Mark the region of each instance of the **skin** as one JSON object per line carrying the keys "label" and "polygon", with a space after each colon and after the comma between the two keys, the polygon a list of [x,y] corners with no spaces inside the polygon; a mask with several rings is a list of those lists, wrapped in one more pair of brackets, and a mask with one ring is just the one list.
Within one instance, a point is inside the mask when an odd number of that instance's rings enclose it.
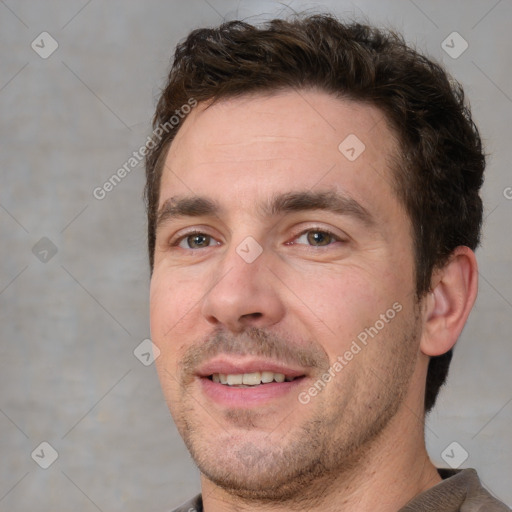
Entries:
{"label": "skin", "polygon": [[[432,276],[432,292],[416,301],[411,224],[394,191],[390,163],[398,145],[381,112],[374,107],[332,97],[321,91],[310,90],[224,100],[208,107],[200,103],[187,118],[169,149],[162,177],[159,209],[164,210],[170,198],[201,197],[215,202],[219,208],[213,212],[174,216],[165,214],[158,226],[150,295],[152,340],[161,351],[156,363],[163,392],[177,426],[200,470],[204,507],[209,512],[236,510],[364,510],[395,511],[420,492],[441,481],[425,450],[423,398],[429,356],[442,354],[454,346],[476,296],[476,260],[469,248],[457,248],[449,262]],[[259,356],[300,370],[304,377],[285,394],[254,403],[231,405],[212,400],[196,371],[213,357],[225,357],[238,364]],[[364,220],[351,209],[341,213],[320,208],[270,212],[264,208],[277,194],[304,193],[336,193],[357,203],[367,215]],[[297,400],[349,350],[357,336],[381,318],[395,303],[401,308],[367,344],[306,404]],[[365,143],[365,150],[352,162],[337,147],[351,133]],[[245,247],[248,235],[258,243],[262,253],[249,264],[236,249]]]}

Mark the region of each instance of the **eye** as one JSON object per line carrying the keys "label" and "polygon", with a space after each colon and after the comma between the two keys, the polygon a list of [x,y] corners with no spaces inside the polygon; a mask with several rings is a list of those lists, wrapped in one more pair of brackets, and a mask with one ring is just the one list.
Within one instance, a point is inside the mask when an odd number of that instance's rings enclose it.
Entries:
{"label": "eye", "polygon": [[332,233],[328,231],[322,230],[309,230],[304,232],[298,237],[297,237],[293,243],[298,243],[310,245],[316,247],[321,247],[331,245],[333,242],[340,241],[340,239]]}
{"label": "eye", "polygon": [[200,249],[220,244],[213,237],[207,234],[199,232],[193,232],[181,237],[177,240],[171,245],[177,246],[183,249]]}

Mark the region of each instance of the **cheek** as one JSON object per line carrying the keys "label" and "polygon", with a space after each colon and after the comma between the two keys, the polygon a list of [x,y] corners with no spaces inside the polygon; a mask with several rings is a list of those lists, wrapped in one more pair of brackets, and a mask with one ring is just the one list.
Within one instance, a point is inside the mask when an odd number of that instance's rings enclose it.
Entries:
{"label": "cheek", "polygon": [[307,327],[309,336],[321,343],[331,359],[335,359],[339,355],[344,353],[351,344],[365,329],[375,325],[382,315],[391,308],[396,301],[401,302],[398,283],[384,279],[373,272],[354,265],[344,265],[329,269],[302,269],[288,274],[285,281],[292,292],[289,297],[288,310],[292,312],[291,304],[295,305],[292,315],[299,319]]}
{"label": "cheek", "polygon": [[178,273],[156,267],[151,279],[150,290],[150,321],[151,339],[160,351],[160,356],[154,361],[164,395],[173,414],[180,395],[178,363],[187,347],[186,341],[189,340],[192,318],[197,310],[196,288],[198,284],[193,280],[184,281],[178,277]]}
{"label": "cheek", "polygon": [[[414,335],[414,312],[410,298],[405,291],[400,288],[400,281],[389,281],[370,279],[366,273],[357,273],[354,268],[351,273],[347,271],[337,275],[333,273],[329,278],[317,278],[314,285],[310,285],[308,294],[305,287],[302,296],[305,306],[296,301],[297,309],[293,314],[308,328],[308,334],[325,350],[330,362],[330,373],[334,384],[325,395],[325,400],[339,400],[341,411],[351,396],[361,396],[362,390],[366,390],[369,397],[378,397],[382,390],[384,375],[396,376],[397,365],[403,364],[403,368],[410,368],[418,345],[407,339],[407,334]],[[295,283],[297,287],[306,285],[296,278]],[[368,373],[371,368],[378,374]]]}
{"label": "cheek", "polygon": [[150,324],[152,339],[162,352],[175,352],[180,350],[180,340],[184,340],[182,333],[187,331],[187,326],[193,321],[193,317],[197,317],[197,311],[200,306],[200,299],[203,293],[200,287],[200,283],[195,279],[185,279],[176,272],[164,271],[156,268],[151,279],[150,292]]}

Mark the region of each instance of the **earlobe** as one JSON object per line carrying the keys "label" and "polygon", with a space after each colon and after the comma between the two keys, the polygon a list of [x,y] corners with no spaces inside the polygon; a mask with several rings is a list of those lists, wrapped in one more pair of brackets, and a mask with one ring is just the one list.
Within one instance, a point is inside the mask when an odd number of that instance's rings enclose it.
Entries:
{"label": "earlobe", "polygon": [[440,269],[435,272],[432,282],[432,290],[424,299],[425,303],[424,312],[424,327],[420,347],[424,354],[430,356],[439,356],[449,351],[455,344],[465,324],[476,298],[478,286],[478,269],[476,259],[473,251],[467,247],[461,246],[454,250],[448,262]]}

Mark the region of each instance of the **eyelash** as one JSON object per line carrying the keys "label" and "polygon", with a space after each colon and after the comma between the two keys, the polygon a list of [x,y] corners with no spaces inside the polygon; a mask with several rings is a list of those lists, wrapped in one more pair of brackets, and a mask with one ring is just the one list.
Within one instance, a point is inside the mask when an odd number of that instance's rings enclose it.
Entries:
{"label": "eyelash", "polygon": [[[202,235],[207,236],[215,240],[215,238],[204,231],[198,230],[192,230],[180,236],[176,239],[171,241],[170,244],[171,247],[178,247],[181,242],[185,239],[192,236],[197,235]],[[188,249],[191,250],[196,250],[194,249]]]}
{"label": "eyelash", "polygon": [[308,244],[299,244],[301,245],[305,245],[312,248],[317,249],[325,247],[329,247],[331,245],[335,242],[342,242],[343,240],[337,235],[331,231],[327,229],[319,227],[310,227],[310,228],[303,230],[296,235],[294,237],[292,242],[287,242],[287,245],[292,245],[296,244],[295,240],[307,234],[312,232],[321,233],[328,236],[333,239],[330,243],[325,246],[316,246]]}
{"label": "eyelash", "polygon": [[[285,243],[288,245],[294,245],[296,244],[295,240],[310,232],[316,232],[324,234],[332,238],[332,242],[324,246],[317,246],[306,244],[300,244],[317,249],[318,248],[327,247],[333,244],[333,242],[341,242],[345,241],[337,235],[331,231],[327,229],[318,227],[311,227],[300,232],[293,237],[293,241]],[[198,230],[193,230],[182,235],[176,239],[170,242],[170,247],[178,247],[183,240],[189,237],[196,235],[204,235],[216,240],[213,236],[208,234],[204,231]],[[196,251],[197,249],[188,248],[184,250]]]}

